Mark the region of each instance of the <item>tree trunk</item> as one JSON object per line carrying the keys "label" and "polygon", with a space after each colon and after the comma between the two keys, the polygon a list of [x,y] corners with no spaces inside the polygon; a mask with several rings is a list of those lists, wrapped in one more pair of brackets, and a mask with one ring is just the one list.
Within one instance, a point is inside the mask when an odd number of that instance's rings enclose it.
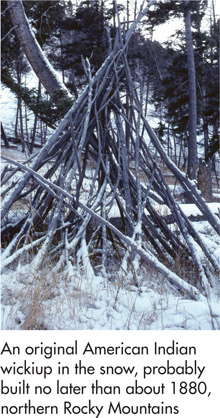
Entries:
{"label": "tree trunk", "polygon": [[[2,181],[5,186],[2,194],[5,198],[2,207],[2,231],[6,248],[2,255],[2,266],[6,267],[19,258],[19,264],[24,260],[28,251],[34,248],[34,269],[40,268],[45,257],[58,261],[59,265],[70,267],[76,256],[78,264],[82,260],[85,269],[87,263],[90,269],[100,267],[99,261],[105,264],[105,269],[108,275],[113,261],[111,248],[107,242],[108,228],[122,243],[120,253],[124,256],[137,254],[149,265],[165,277],[178,289],[193,298],[204,298],[194,286],[200,278],[202,288],[207,296],[210,290],[208,281],[212,271],[218,271],[219,267],[215,254],[211,254],[202,236],[193,226],[176,202],[157,162],[158,157],[174,175],[186,193],[196,205],[215,232],[219,233],[219,220],[211,211],[192,181],[183,174],[168,157],[165,150],[144,116],[143,109],[143,85],[132,79],[126,55],[128,41],[142,15],[141,13],[127,33],[125,40],[117,32],[114,49],[93,78],[89,64],[88,73],[89,84],[42,149],[33,159],[31,166],[27,165],[28,159],[22,164],[4,156],[2,158],[17,168]],[[130,131],[131,153],[126,153],[125,126],[128,122],[123,101],[120,96],[121,83],[129,90],[131,95],[132,125]],[[14,202],[29,195],[31,204],[22,211],[21,218],[8,221],[8,213]],[[108,220],[113,205],[118,208],[126,229],[124,234]],[[158,203],[170,211],[176,224],[175,230],[170,228],[154,202]],[[187,262],[187,274],[185,281],[171,270],[174,266],[173,261],[177,261],[181,268]],[[88,167],[92,174],[89,189],[86,197],[83,184]],[[95,169],[91,171],[88,156],[92,157],[96,163]],[[91,225],[91,232],[88,247],[85,239]],[[17,179],[17,169],[24,171],[24,176]],[[150,137],[151,143],[145,141],[146,135]],[[143,137],[139,134],[144,125]],[[31,244],[27,244],[30,235]],[[82,245],[78,252],[77,245]],[[130,248],[128,254],[126,247]]]}
{"label": "tree trunk", "polygon": [[197,106],[196,83],[195,65],[194,56],[193,43],[191,25],[190,5],[190,1],[184,1],[184,18],[185,26],[186,48],[187,56],[188,78],[189,102],[189,130],[188,153],[188,164],[187,173],[190,179],[196,179],[197,175],[197,168],[198,164],[197,157],[197,142],[196,144],[197,136],[196,132],[197,124]]}
{"label": "tree trunk", "polygon": [[4,142],[6,148],[10,148],[9,142],[5,133],[2,123],[1,124],[1,135]]}
{"label": "tree trunk", "polygon": [[[35,114],[35,116],[33,130],[32,138],[30,146],[30,153],[34,152],[33,151],[34,146],[35,142],[36,133],[37,127],[38,115]],[[41,84],[40,79],[38,83],[38,89],[37,102],[38,104],[40,99],[41,93]]]}
{"label": "tree trunk", "polygon": [[113,28],[116,29],[116,9],[115,0],[112,1],[113,13]]}
{"label": "tree trunk", "polygon": [[202,192],[202,196],[206,199],[207,202],[211,202],[212,200],[212,187],[211,178],[210,161],[206,162],[204,160],[200,159],[199,160],[198,180],[198,187],[201,192]]}
{"label": "tree trunk", "polygon": [[[22,102],[20,97],[18,95],[18,121],[20,121],[20,136],[19,141],[21,142],[22,146],[22,151],[24,154],[25,150],[24,134],[23,127],[23,121],[22,106]],[[21,76],[20,61],[18,61],[16,66],[17,76],[17,80],[20,85],[21,83]]]}
{"label": "tree trunk", "polygon": [[41,49],[33,33],[29,24],[26,16],[24,10],[21,0],[7,0],[8,5],[10,9],[10,14],[12,22],[15,27],[16,32],[17,36],[32,67],[38,77],[44,86],[49,95],[54,99],[55,92],[57,95],[58,91],[60,95],[67,98],[71,98],[70,94],[62,82],[60,82],[58,78],[56,73],[45,55]]}

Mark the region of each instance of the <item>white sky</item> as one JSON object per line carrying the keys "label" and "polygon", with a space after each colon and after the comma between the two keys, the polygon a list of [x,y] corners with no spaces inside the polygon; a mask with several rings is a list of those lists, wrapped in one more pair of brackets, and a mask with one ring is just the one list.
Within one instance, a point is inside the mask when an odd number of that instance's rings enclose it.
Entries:
{"label": "white sky", "polygon": [[[172,35],[173,35],[176,29],[184,30],[184,23],[182,19],[173,19],[175,20],[170,20],[169,22],[162,25],[158,26],[154,32],[154,40],[156,40],[160,42],[161,43],[167,41],[168,38]],[[216,15],[220,16],[220,1],[218,0],[214,0],[214,3]],[[133,18],[132,13],[134,9],[135,0],[130,0],[129,3],[130,1],[131,18]],[[122,4],[126,5],[127,4],[127,0],[117,0],[118,4]],[[137,0],[138,5],[140,8],[140,6],[143,2],[143,0]],[[147,4],[147,0],[145,0],[145,7]],[[213,0],[209,0],[210,5],[212,1]],[[176,1],[174,0],[169,0],[172,1]]]}
{"label": "white sky", "polygon": [[[158,26],[154,34],[154,39],[162,43],[162,42],[167,40],[170,36],[174,34],[175,30],[179,29],[180,30],[182,29],[184,32],[184,23],[182,19],[173,19],[175,20],[170,20],[168,23]],[[220,4],[219,0],[215,0],[214,2],[215,4],[215,8],[216,14],[220,15]]]}
{"label": "white sky", "polygon": [[[174,33],[176,29],[184,30],[184,25],[183,20],[179,19],[173,19],[175,20],[170,20],[169,22],[159,26],[155,29],[154,34],[154,40],[156,40],[160,42],[161,43],[167,41],[168,38]],[[130,13],[130,17],[131,21],[134,16],[134,8],[135,0],[129,0]],[[218,0],[214,0],[215,9],[216,15],[220,16],[220,1]],[[144,8],[147,4],[149,0],[137,0],[137,4],[140,9],[141,4],[144,2]],[[117,0],[117,4],[122,4],[127,5],[127,0]],[[70,0],[73,2],[71,3],[79,4],[83,0]],[[111,4],[113,0],[108,0],[108,3]],[[207,0],[211,5],[212,1],[213,0]],[[172,1],[176,1],[174,0],[169,0]]]}

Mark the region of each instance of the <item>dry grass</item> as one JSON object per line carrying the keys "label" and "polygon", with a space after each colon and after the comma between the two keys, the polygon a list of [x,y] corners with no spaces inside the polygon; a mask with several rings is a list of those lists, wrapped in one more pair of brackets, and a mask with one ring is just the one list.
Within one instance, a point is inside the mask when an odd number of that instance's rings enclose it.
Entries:
{"label": "dry grass", "polygon": [[[79,266],[79,271],[73,266],[72,274],[67,273],[67,271],[56,271],[54,266],[47,260],[40,271],[35,271],[33,261],[29,264],[24,265],[19,268],[11,275],[3,292],[3,303],[10,307],[8,311],[8,323],[14,324],[13,329],[32,330],[42,330],[51,329],[53,323],[59,324],[60,329],[64,328],[68,317],[70,323],[75,324],[78,329],[81,323],[83,328],[90,328],[94,327],[94,322],[89,325],[90,318],[98,308],[99,295],[101,291],[105,290],[106,297],[110,297],[111,303],[106,309],[106,319],[108,316],[110,321],[112,310],[117,312],[120,305],[120,299],[122,294],[127,300],[128,316],[126,328],[129,329],[131,319],[133,314],[136,314],[135,309],[135,293],[130,291],[130,286],[137,286],[137,278],[134,274],[133,268],[129,269],[129,274],[117,272],[112,280],[106,279],[97,286],[97,281],[94,287],[93,279],[86,276],[86,272],[84,266]],[[150,283],[152,279],[149,276],[145,279]],[[142,283],[140,281],[139,286],[141,290]],[[63,318],[64,312],[66,313],[66,318]]]}
{"label": "dry grass", "polygon": [[21,150],[17,147],[9,148],[1,147],[1,155],[4,156],[8,157],[15,160],[16,161],[21,161],[19,162],[25,161],[27,157],[25,153],[21,152]]}
{"label": "dry grass", "polygon": [[[151,329],[158,325],[159,329],[167,329],[167,313],[172,305],[176,302],[176,309],[178,313],[178,304],[182,297],[175,289],[170,286],[163,276],[149,266],[141,265],[138,276],[130,262],[128,269],[124,274],[118,271],[113,278],[104,279],[99,281],[87,276],[83,267],[79,271],[74,267],[71,275],[64,271],[56,271],[48,260],[40,271],[36,272],[31,264],[25,266],[14,274],[12,282],[5,286],[3,293],[3,305],[10,308],[7,310],[9,329],[36,330],[59,329],[96,329],[96,320],[98,325],[114,329],[111,322],[116,314],[117,322],[123,311],[123,319],[119,320],[123,329],[134,329],[134,324],[136,329]],[[180,328],[187,328],[188,317],[184,320],[178,319]],[[175,323],[175,313],[172,309],[170,326]],[[142,294],[146,303],[141,305]],[[101,301],[105,301],[105,308]],[[149,292],[149,298],[145,295]],[[100,322],[100,311],[102,316]]]}
{"label": "dry grass", "polygon": [[10,308],[7,312],[9,323],[15,323],[14,328],[18,328],[24,330],[35,330],[52,329],[51,326],[54,322],[59,323],[62,330],[63,323],[64,305],[67,314],[71,321],[80,322],[81,309],[84,309],[84,314],[86,313],[85,306],[87,310],[92,307],[96,308],[97,288],[95,293],[91,283],[86,276],[82,268],[77,272],[77,268],[73,269],[72,276],[63,270],[57,271],[55,266],[50,264],[50,260],[46,260],[40,271],[36,271],[34,267],[34,261],[20,267],[14,273],[10,274],[10,278],[2,293],[2,302]]}
{"label": "dry grass", "polygon": [[[8,315],[12,320],[8,322],[15,325],[13,329],[34,330],[42,330],[51,329],[52,325],[64,330],[69,322],[72,328],[79,329],[95,328],[95,318],[99,303],[99,294],[104,288],[106,292],[101,294],[103,298],[110,296],[111,303],[106,308],[106,317],[102,321],[111,321],[113,310],[119,313],[121,305],[121,299],[126,300],[127,318],[124,329],[132,329],[132,325],[139,318],[138,329],[150,329],[153,323],[163,324],[163,313],[169,308],[170,296],[182,297],[175,288],[170,286],[163,276],[145,262],[138,259],[138,263],[133,263],[134,254],[127,252],[127,262],[123,271],[122,264],[123,257],[114,264],[111,256],[108,261],[112,263],[112,274],[101,281],[100,285],[94,284],[93,278],[88,276],[85,260],[81,260],[77,266],[76,260],[72,259],[72,271],[65,271],[62,266],[57,271],[57,265],[51,263],[49,259],[45,260],[41,270],[37,272],[34,266],[34,252],[26,253],[25,264],[12,273],[12,284],[10,280],[4,290],[4,304],[11,307]],[[197,284],[195,272],[188,260],[184,260],[182,254],[178,254],[173,264],[173,269],[180,277],[193,284]],[[147,306],[145,311],[141,312],[136,310],[136,300],[138,293],[141,294],[143,288],[143,292],[153,291],[160,297],[161,306],[156,305]],[[101,274],[100,257],[96,258],[92,252],[87,255],[88,263],[92,262],[94,271]]]}
{"label": "dry grass", "polygon": [[30,269],[27,269],[26,276],[23,272],[19,273],[23,276],[22,277],[18,277],[18,281],[22,280],[23,284],[18,295],[17,296],[20,302],[21,308],[25,316],[25,319],[21,325],[20,329],[30,330],[41,329],[46,329],[45,323],[48,318],[48,313],[45,312],[45,302],[52,299],[56,296],[57,288],[57,277],[52,270],[47,267],[43,269],[38,273],[32,269],[30,264]]}

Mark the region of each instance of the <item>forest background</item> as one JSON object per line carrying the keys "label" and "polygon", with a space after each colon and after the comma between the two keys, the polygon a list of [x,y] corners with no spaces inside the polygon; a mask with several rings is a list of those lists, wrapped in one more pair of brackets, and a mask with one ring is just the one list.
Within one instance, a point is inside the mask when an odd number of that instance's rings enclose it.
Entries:
{"label": "forest background", "polygon": [[[46,67],[51,76],[43,80],[41,71],[34,77],[27,59],[34,46],[22,32],[23,25],[15,11],[17,1],[2,2],[2,82],[16,96],[16,110],[11,124],[12,111],[2,118],[2,138],[5,149],[15,152],[17,146],[23,155],[20,167],[14,174],[24,167],[38,149],[46,150],[47,139],[59,132],[59,146],[50,157],[51,169],[46,173],[39,173],[60,187],[64,173],[61,169],[59,180],[52,178],[58,172],[53,159],[65,154],[66,141],[74,128],[64,124],[68,110],[74,114],[87,86],[89,94],[96,90],[96,99],[81,107],[79,138],[85,137],[85,148],[79,141],[76,177],[74,211],[88,210],[83,222],[84,232],[81,227],[82,212],[77,212],[76,230],[67,231],[66,222],[72,220],[72,215],[65,213],[60,226],[57,220],[62,214],[62,209],[51,213],[53,192],[43,189],[41,198],[33,193],[37,186],[35,174],[49,158],[32,166],[34,183],[30,185],[30,171],[24,182],[25,192],[13,192],[17,180],[8,185],[10,166],[3,166],[3,195],[7,197],[3,210],[6,220],[3,225],[5,253],[3,258],[4,266],[18,272],[27,263],[26,249],[37,245],[44,229],[46,238],[45,245],[32,254],[39,268],[47,251],[57,255],[64,245],[66,267],[62,269],[69,275],[73,264],[73,255],[69,265],[70,241],[74,241],[79,266],[81,260],[87,275],[97,278],[94,269],[108,281],[113,279],[115,273],[109,272],[108,257],[109,252],[114,266],[125,271],[119,281],[119,290],[127,286],[127,278],[139,292],[144,274],[139,271],[140,266],[146,269],[134,253],[137,249],[129,238],[140,240],[140,226],[142,221],[144,235],[150,243],[151,256],[147,255],[145,238],[141,238],[139,256],[150,262],[159,274],[164,274],[175,287],[188,296],[196,292],[210,296],[209,286],[216,288],[217,263],[214,249],[202,240],[200,235],[178,211],[178,205],[192,203],[202,211],[198,214],[195,208],[186,216],[197,216],[196,221],[205,221],[218,233],[216,205],[213,214],[205,203],[219,203],[219,158],[218,154],[219,140],[218,86],[219,82],[219,21],[216,1],[155,1],[136,26],[135,22],[139,15],[140,3],[136,1],[23,1],[29,29],[49,62]],[[115,80],[108,98],[92,85],[102,79],[106,82],[104,71],[105,66]],[[99,168],[92,178],[88,200],[80,201],[88,170],[95,170],[91,159],[95,160]],[[154,37],[159,25],[163,28],[177,26],[172,36],[160,43]],[[28,213],[22,214],[23,207],[16,212],[19,219],[11,221],[11,206],[29,197]],[[123,49],[123,41],[126,46],[126,54],[113,70],[106,63],[110,54],[120,55],[118,47]],[[101,229],[90,220],[94,203],[101,223]],[[155,211],[149,197],[162,207],[166,206],[169,210],[166,214]],[[39,232],[39,220],[29,216],[36,206],[44,228]],[[102,194],[107,184],[113,191],[110,201]],[[118,176],[109,179],[108,166],[110,162]],[[21,322],[23,327],[30,319],[30,306]],[[204,260],[205,255],[216,272],[211,274]],[[109,134],[109,153],[106,161],[106,138]],[[111,214],[114,198],[119,210]],[[97,150],[96,142],[99,134],[103,142]],[[53,238],[61,228],[61,242]],[[152,157],[155,145],[161,157]],[[113,238],[109,230],[115,233],[114,226],[120,243]],[[33,245],[27,247],[31,230]],[[132,261],[133,270],[129,272],[128,259]],[[154,145],[147,142],[145,129]],[[98,98],[106,97],[100,108]],[[41,322],[35,313],[35,326]],[[40,176],[38,187],[45,183]],[[161,190],[159,176],[165,184]],[[147,120],[151,122],[154,132],[149,128]],[[133,129],[139,141],[134,142]],[[87,151],[90,155],[90,166],[87,161]],[[216,284],[210,283],[210,274]],[[113,127],[112,116],[117,122]],[[158,181],[154,178],[158,169]],[[137,281],[137,269],[141,278]],[[204,254],[200,256],[199,245]],[[159,263],[151,257],[158,257]],[[12,155],[6,153],[6,159]],[[8,190],[12,192],[8,199]],[[131,247],[128,254],[127,245]]]}

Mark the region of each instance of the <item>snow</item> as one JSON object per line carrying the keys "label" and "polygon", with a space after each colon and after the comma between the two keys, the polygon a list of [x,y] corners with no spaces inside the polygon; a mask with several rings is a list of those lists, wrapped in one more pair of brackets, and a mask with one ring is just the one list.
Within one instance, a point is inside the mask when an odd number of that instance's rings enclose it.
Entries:
{"label": "snow", "polygon": [[8,133],[11,137],[14,133],[14,129],[13,128],[15,124],[16,114],[17,105],[16,103],[16,99],[15,95],[6,88],[2,87],[1,90],[1,105],[0,109],[1,115],[1,120],[7,136]]}
{"label": "snow", "polygon": [[59,276],[48,270],[45,276],[39,275],[25,267],[18,278],[18,273],[10,270],[2,276],[2,299],[1,328],[6,329],[20,329],[25,326],[38,327],[43,324],[46,329],[128,329],[149,329],[153,330],[164,329],[213,329],[213,321],[217,329],[220,323],[220,309],[216,294],[212,296],[211,306],[212,310],[211,316],[209,304],[205,301],[195,301],[184,299],[179,295],[171,292],[166,282],[155,283],[155,279],[148,274],[142,278],[143,284],[139,289],[131,285],[122,285],[126,278],[118,277],[117,283],[97,275],[89,276],[88,271],[84,275],[75,269],[71,273],[71,280],[65,278],[65,272]]}
{"label": "snow", "polygon": [[[196,205],[192,204],[180,204],[179,206],[183,211],[186,216],[189,217],[192,215],[196,216],[197,215],[202,215],[201,211],[198,209]],[[220,210],[220,203],[214,202],[210,202],[212,203],[208,203],[209,208],[214,214],[218,214]]]}
{"label": "snow", "polygon": [[[119,268],[112,266],[112,273],[107,275],[101,274],[99,269],[92,268],[86,246],[82,244],[77,265],[76,260],[70,259],[65,270],[62,270],[62,263],[55,268],[48,259],[41,269],[37,269],[31,261],[31,255],[26,254],[30,259],[26,265],[20,265],[16,268],[6,266],[1,279],[1,329],[39,329],[68,330],[73,329],[86,330],[90,329],[105,330],[153,330],[170,329],[183,330],[187,329],[199,330],[220,329],[219,278],[213,274],[210,280],[212,286],[208,297],[195,301],[181,295],[160,273],[156,273],[147,265],[142,265],[138,256],[131,263],[126,257]],[[206,221],[193,222],[194,228],[201,233],[204,241],[208,247],[211,255],[220,260],[220,239]],[[6,89],[2,89],[2,119],[6,133],[13,132],[13,127],[16,108],[15,96]],[[180,207],[187,217],[201,214],[197,207],[191,204],[180,204]],[[212,213],[219,214],[220,207],[219,203],[209,203],[208,205]],[[168,214],[167,206],[154,204],[159,213]],[[109,217],[119,216],[119,210],[113,205]],[[20,151],[16,151],[17,161],[21,161],[23,157]],[[90,183],[88,178],[84,185],[88,192]],[[137,227],[137,232],[140,232],[140,223]]]}
{"label": "snow", "polygon": [[[17,268],[5,269],[1,281],[1,329],[17,329],[88,330],[92,329],[101,330],[171,330],[202,330],[219,329],[220,325],[219,286],[218,277],[213,275],[211,291],[208,297],[195,301],[182,296],[160,273],[156,273],[147,266],[142,266],[137,254],[132,263],[125,258],[120,269],[114,268],[112,274],[104,276],[97,270],[93,269],[89,261],[89,255],[84,242],[78,255],[78,264],[71,259],[65,270],[62,270],[62,259],[60,266],[52,267],[49,259],[39,271],[32,261]],[[211,229],[207,221],[194,222],[194,227],[203,234],[203,238],[210,249],[210,253],[216,257],[220,255],[220,238]],[[189,216],[195,208],[182,204],[182,209]],[[216,212],[216,204],[210,204],[211,211]]]}

